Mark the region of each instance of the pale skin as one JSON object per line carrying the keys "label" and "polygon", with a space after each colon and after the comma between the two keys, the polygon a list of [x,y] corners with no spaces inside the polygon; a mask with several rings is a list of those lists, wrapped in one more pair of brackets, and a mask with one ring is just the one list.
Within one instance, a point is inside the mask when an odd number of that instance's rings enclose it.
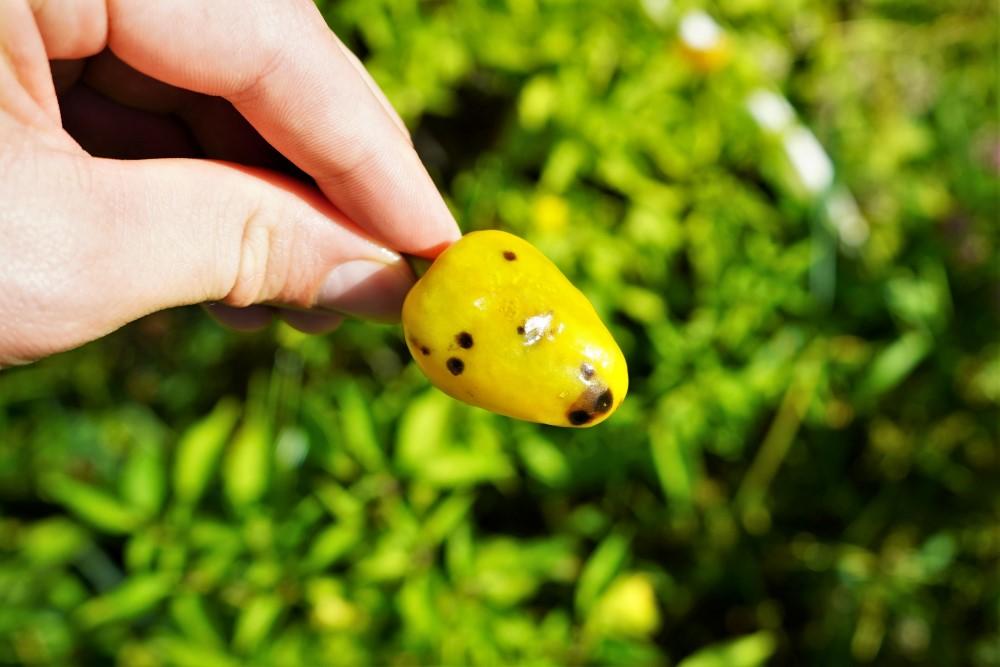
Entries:
{"label": "pale skin", "polygon": [[310,0],[3,0],[0,4],[0,368],[26,363],[90,342],[144,315],[170,307],[203,303],[219,321],[239,329],[261,328],[278,316],[300,330],[317,333],[333,330],[345,315],[394,321],[414,277],[400,253],[433,257],[460,236],[454,220],[413,149],[406,128],[360,63],[333,35]]}

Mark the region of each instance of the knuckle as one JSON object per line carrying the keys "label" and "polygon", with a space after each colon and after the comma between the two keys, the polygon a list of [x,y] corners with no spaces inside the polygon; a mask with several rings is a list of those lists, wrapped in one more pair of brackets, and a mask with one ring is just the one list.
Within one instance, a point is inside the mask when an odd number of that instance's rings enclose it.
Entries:
{"label": "knuckle", "polygon": [[235,275],[230,288],[222,302],[235,307],[245,307],[258,302],[266,297],[272,241],[272,226],[258,209],[245,220],[239,242],[238,259]]}
{"label": "knuckle", "polygon": [[239,242],[238,259],[235,276],[222,303],[236,307],[244,307],[255,304],[275,302],[291,305],[304,305],[304,299],[297,293],[295,275],[296,224],[294,215],[285,210],[279,211],[258,209],[246,219]]}

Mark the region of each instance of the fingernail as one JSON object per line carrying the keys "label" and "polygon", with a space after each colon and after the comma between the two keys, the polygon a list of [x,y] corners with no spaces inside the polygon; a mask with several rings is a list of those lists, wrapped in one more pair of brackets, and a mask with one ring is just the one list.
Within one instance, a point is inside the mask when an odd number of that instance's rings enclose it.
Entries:
{"label": "fingernail", "polygon": [[282,309],[279,313],[281,319],[294,328],[302,332],[310,334],[322,334],[331,333],[339,327],[345,317],[341,314],[322,311],[302,311],[287,309]]}
{"label": "fingernail", "polygon": [[402,260],[392,264],[368,260],[353,260],[340,265],[331,271],[323,283],[317,295],[317,306],[368,319],[392,322],[399,320],[403,301],[413,282],[412,273]]}
{"label": "fingernail", "polygon": [[223,325],[238,331],[251,332],[262,329],[269,325],[274,319],[274,312],[271,307],[263,305],[255,305],[247,307],[239,308],[216,302],[204,304],[204,307],[209,314]]}

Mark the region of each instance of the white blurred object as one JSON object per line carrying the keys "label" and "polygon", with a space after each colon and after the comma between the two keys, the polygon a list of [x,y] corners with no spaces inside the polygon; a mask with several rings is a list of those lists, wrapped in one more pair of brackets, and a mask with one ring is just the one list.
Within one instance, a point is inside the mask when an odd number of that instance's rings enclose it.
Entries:
{"label": "white blurred object", "polygon": [[812,194],[819,194],[831,187],[834,181],[834,167],[830,157],[812,132],[798,121],[795,111],[786,98],[775,92],[764,89],[757,89],[747,99],[746,105],[750,114],[762,129],[780,137],[786,154],[795,172],[803,186]]}
{"label": "white blurred object", "polygon": [[680,38],[687,47],[696,51],[707,51],[717,46],[723,37],[723,31],[717,22],[705,12],[696,10],[686,13],[680,22]]}
{"label": "white blurred object", "polygon": [[761,89],[751,94],[747,101],[748,109],[756,121],[765,129],[774,133],[779,133],[783,131],[795,121],[795,111],[785,98],[773,92]]}
{"label": "white blurred object", "polygon": [[796,172],[804,186],[813,194],[819,194],[826,190],[832,185],[834,177],[834,169],[832,161],[812,131],[801,125],[792,128],[785,133],[783,139],[785,150]]}
{"label": "white blurred object", "polygon": [[839,188],[827,199],[825,207],[827,218],[837,231],[840,239],[846,248],[853,250],[861,246],[868,240],[870,231],[868,222],[863,216],[853,196],[845,188]]}
{"label": "white blurred object", "polygon": [[275,454],[278,461],[283,464],[285,468],[292,469],[298,467],[305,458],[309,448],[309,443],[305,432],[295,427],[286,427],[279,433],[275,450]]}
{"label": "white blurred object", "polygon": [[836,232],[843,246],[849,250],[857,249],[868,240],[870,233],[869,224],[862,214],[856,201],[849,191],[842,187],[835,187],[835,168],[832,160],[813,132],[800,122],[794,109],[785,97],[771,90],[757,89],[747,98],[746,106],[750,114],[762,129],[780,138],[785,153],[799,181],[809,193],[822,199],[823,213]]}

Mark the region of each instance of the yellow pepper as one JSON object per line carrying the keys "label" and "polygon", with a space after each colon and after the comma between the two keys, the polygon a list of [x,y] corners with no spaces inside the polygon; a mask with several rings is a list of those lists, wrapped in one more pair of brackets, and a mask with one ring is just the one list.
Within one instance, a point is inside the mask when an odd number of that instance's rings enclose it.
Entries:
{"label": "yellow pepper", "polygon": [[625,357],[585,296],[538,249],[519,237],[500,231],[470,232],[440,255],[408,294],[403,307],[403,325],[407,346],[419,366],[435,386],[456,399],[514,418],[560,426],[587,427],[601,422],[612,414],[623,401],[629,385]]}

